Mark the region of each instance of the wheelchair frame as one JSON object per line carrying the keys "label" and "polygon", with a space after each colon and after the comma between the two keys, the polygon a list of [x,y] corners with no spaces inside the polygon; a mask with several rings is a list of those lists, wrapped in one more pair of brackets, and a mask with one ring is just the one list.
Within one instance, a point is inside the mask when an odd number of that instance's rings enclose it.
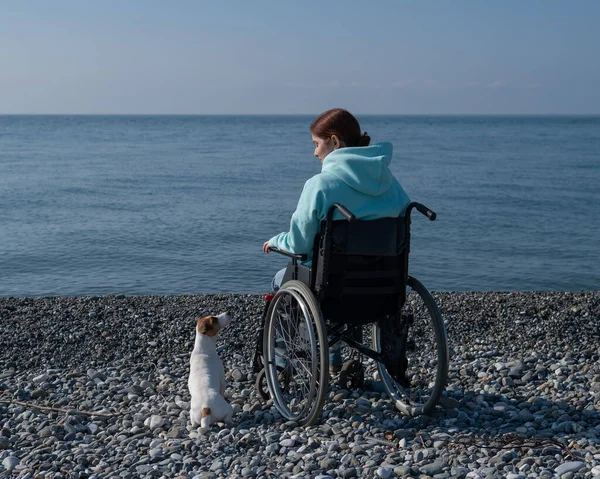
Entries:
{"label": "wheelchair frame", "polygon": [[[345,219],[336,221],[351,224],[357,221],[353,213],[337,202],[329,210],[320,232],[315,238],[312,269],[298,263],[307,259],[307,254],[294,254],[274,248],[270,250],[291,258],[281,288],[274,294],[267,295],[253,361],[254,371],[258,373],[256,383],[260,395],[265,399],[271,397],[277,410],[284,418],[308,425],[316,423],[321,414],[327,390],[328,376],[328,349],[340,341],[377,363],[384,386],[398,410],[407,415],[414,416],[430,412],[438,401],[446,385],[448,366],[448,354],[447,337],[441,313],[433,298],[422,284],[408,275],[411,212],[415,208],[434,222],[437,214],[420,203],[413,202],[408,205],[403,218],[402,242],[397,245],[399,252],[395,253],[403,268],[400,272],[392,271],[397,285],[386,298],[395,298],[397,305],[395,313],[373,318],[367,321],[335,322],[327,328],[321,310],[328,297],[330,265],[333,249],[334,212],[339,211]],[[433,330],[436,360],[430,365],[422,365],[408,358],[413,333],[416,338],[419,330],[428,327]],[[362,363],[347,362],[341,375],[352,386],[361,386]],[[355,338],[356,330],[368,324],[373,324],[372,348],[367,347]],[[415,291],[420,315],[416,320],[413,312],[406,312],[406,286]],[[409,370],[425,371],[435,368],[435,377],[417,380],[425,394],[415,389],[414,377],[406,377]],[[297,317],[301,314],[304,321],[294,320],[300,330],[291,331],[289,316]],[[306,386],[293,375],[304,371],[310,384]],[[380,294],[378,286],[357,288],[357,294],[365,294],[366,290],[377,290],[373,294]],[[287,349],[280,347],[278,341],[289,342]],[[301,343],[311,349],[303,352],[299,349]],[[418,338],[424,348],[429,344]],[[297,305],[287,308],[286,301]],[[290,365],[283,360],[284,356],[289,359]],[[421,371],[417,377],[426,376]],[[295,389],[297,398],[291,394]],[[288,405],[286,398],[292,396]],[[431,336],[431,331],[422,334]],[[400,217],[396,221],[401,224]]]}

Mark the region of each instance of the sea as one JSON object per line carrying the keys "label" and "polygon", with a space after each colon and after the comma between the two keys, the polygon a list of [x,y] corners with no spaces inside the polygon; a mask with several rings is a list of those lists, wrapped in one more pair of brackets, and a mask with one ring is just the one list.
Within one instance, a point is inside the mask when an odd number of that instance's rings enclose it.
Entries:
{"label": "sea", "polygon": [[[315,116],[0,116],[0,297],[128,295],[169,295],[219,293],[269,293],[272,275],[287,264],[285,257],[261,252],[264,241],[287,229],[305,181],[320,171],[320,161],[314,157],[309,126]],[[414,212],[409,272],[432,291],[584,291],[600,289],[600,116],[357,116],[373,142],[388,141],[395,145],[391,169],[412,199],[426,205],[438,214],[434,222]]]}

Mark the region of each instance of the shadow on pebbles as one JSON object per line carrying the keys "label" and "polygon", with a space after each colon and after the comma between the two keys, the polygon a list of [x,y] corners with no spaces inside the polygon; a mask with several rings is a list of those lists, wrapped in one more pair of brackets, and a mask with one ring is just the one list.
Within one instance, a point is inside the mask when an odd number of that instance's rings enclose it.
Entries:
{"label": "shadow on pebbles", "polygon": [[[0,298],[0,477],[55,478],[287,477],[292,478],[410,477],[457,478],[600,477],[600,336],[600,293],[489,293],[434,293],[444,316],[451,348],[449,382],[440,406],[429,416],[408,419],[395,410],[376,377],[374,365],[367,362],[368,380],[364,389],[351,391],[340,389],[333,379],[320,423],[309,428],[283,421],[270,403],[262,401],[255,391],[251,360],[263,305],[260,295],[211,295],[154,297]],[[195,318],[228,310],[234,317],[233,325],[218,336],[229,383],[226,394],[236,411],[233,424],[215,426],[201,435],[189,425],[188,358],[193,346]]]}

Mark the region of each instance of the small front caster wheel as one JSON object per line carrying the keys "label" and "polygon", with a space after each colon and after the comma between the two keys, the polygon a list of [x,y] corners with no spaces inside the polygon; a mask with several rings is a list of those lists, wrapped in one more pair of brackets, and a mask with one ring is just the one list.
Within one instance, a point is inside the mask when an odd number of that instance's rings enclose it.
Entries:
{"label": "small front caster wheel", "polygon": [[361,389],[364,383],[364,367],[361,361],[355,359],[351,359],[346,361],[341,369],[338,384],[345,389]]}

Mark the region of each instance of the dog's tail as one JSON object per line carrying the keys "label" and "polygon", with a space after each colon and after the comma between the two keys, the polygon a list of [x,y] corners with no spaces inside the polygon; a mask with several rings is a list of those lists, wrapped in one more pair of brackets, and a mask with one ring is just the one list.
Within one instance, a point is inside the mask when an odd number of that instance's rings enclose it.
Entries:
{"label": "dog's tail", "polygon": [[207,407],[204,407],[201,412],[201,423],[200,428],[201,426],[202,431],[206,431],[210,428],[211,420],[211,409]]}

